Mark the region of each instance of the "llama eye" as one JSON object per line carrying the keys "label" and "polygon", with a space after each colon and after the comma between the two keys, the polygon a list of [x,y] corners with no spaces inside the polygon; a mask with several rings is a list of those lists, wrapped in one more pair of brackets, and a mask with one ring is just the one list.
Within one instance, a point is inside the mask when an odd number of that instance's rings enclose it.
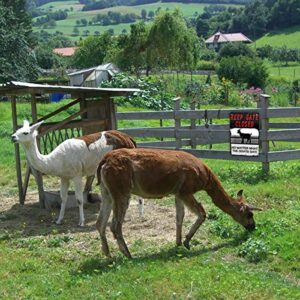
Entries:
{"label": "llama eye", "polygon": [[28,135],[28,132],[25,132],[22,134],[27,135]]}

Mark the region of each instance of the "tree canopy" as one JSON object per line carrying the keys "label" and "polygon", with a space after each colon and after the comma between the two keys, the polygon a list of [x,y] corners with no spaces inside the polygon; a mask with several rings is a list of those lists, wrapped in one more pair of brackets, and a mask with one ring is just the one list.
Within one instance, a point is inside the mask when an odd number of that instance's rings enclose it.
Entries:
{"label": "tree canopy", "polygon": [[38,73],[36,60],[32,48],[31,25],[30,19],[25,10],[25,0],[6,1],[0,0],[0,41],[1,39],[0,48],[0,82],[5,82],[11,80],[31,80],[36,78]]}

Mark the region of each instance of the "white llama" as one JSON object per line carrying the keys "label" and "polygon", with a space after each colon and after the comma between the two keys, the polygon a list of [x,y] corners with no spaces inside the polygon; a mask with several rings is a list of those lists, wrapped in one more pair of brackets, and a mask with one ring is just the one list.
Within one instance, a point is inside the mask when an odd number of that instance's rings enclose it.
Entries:
{"label": "white llama", "polygon": [[42,155],[39,151],[37,144],[36,138],[38,134],[37,130],[43,121],[30,126],[29,122],[25,120],[22,128],[18,129],[12,136],[12,141],[23,145],[29,165],[44,174],[57,176],[61,178],[60,194],[62,201],[60,212],[56,223],[61,224],[63,220],[64,216],[68,193],[69,183],[72,179],[75,187],[75,194],[79,207],[79,226],[84,226],[83,197],[82,177],[94,175],[101,160],[106,153],[114,149],[121,148],[135,148],[135,143],[130,136],[115,130],[105,131],[92,134],[77,138],[72,138],[65,141],[59,145],[48,155]]}

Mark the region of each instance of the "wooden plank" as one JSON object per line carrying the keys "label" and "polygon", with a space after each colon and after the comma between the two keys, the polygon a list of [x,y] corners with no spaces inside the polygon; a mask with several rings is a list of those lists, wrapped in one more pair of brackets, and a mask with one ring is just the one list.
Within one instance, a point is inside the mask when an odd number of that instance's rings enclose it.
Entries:
{"label": "wooden plank", "polygon": [[298,140],[300,143],[300,129],[288,129],[290,130],[285,130],[269,131],[268,134],[268,138],[269,140],[278,141],[285,141]]}
{"label": "wooden plank", "polygon": [[[145,147],[145,148],[149,147],[153,147],[160,148],[158,147],[165,148],[175,148],[176,146],[176,142],[175,140],[171,141],[169,141],[163,140],[165,141],[161,141],[145,142],[137,142],[137,147],[142,148],[140,147]],[[190,140],[181,140],[182,146],[189,146],[190,144]]]}
{"label": "wooden plank", "polygon": [[183,150],[194,155],[195,156],[204,159],[218,159],[229,160],[246,161],[261,162],[263,158],[261,155],[255,157],[247,156],[236,156],[231,155],[230,151],[214,150],[204,150],[186,149],[181,149]]}
{"label": "wooden plank", "polygon": [[287,151],[283,151],[269,152],[268,159],[269,157],[269,162],[280,161],[295,160],[300,159],[300,150],[285,150]]}
{"label": "wooden plank", "polygon": [[[20,204],[24,205],[23,189],[22,176],[21,165],[20,152],[19,148],[19,144],[15,143],[14,145],[15,149],[15,153],[16,169],[18,186],[19,200]],[[11,99],[12,119],[14,133],[16,131],[18,127],[17,122],[17,114],[16,101],[16,97],[12,95]]]}
{"label": "wooden plank", "polygon": [[69,123],[70,121],[88,111],[88,108],[83,108],[85,109],[82,109],[78,112],[68,117],[62,121],[57,123],[51,127],[45,130],[46,131],[41,131],[40,135],[39,135],[40,137],[45,135],[46,134],[51,131],[53,131],[60,128],[63,128],[65,124]]}
{"label": "wooden plank", "polygon": [[117,120],[147,120],[154,119],[152,120],[169,119],[174,119],[174,112],[172,111],[151,111],[147,112],[133,112],[119,113],[121,112],[116,113],[116,116]]}
{"label": "wooden plank", "polygon": [[[98,125],[101,126],[105,126],[108,120],[73,120],[63,126],[63,129],[80,128],[81,128]],[[41,133],[59,123],[60,122],[50,122],[46,123],[43,123],[41,131]]]}
{"label": "wooden plank", "polygon": [[137,137],[144,138],[148,137],[159,138],[175,138],[175,130],[156,128],[127,128],[125,129],[119,129],[119,131],[125,132],[133,137]]}
{"label": "wooden plank", "polygon": [[267,116],[268,114],[268,118],[281,118],[296,117],[300,117],[300,107],[293,107],[289,108],[269,108],[268,111]]}
{"label": "wooden plank", "polygon": [[269,123],[269,128],[288,129],[294,129],[299,128],[300,130],[300,123]]}
{"label": "wooden plank", "polygon": [[37,122],[41,122],[40,121],[48,119],[53,116],[67,109],[80,102],[81,98],[77,99],[71,102],[66,105],[65,105],[54,111],[38,119]]}

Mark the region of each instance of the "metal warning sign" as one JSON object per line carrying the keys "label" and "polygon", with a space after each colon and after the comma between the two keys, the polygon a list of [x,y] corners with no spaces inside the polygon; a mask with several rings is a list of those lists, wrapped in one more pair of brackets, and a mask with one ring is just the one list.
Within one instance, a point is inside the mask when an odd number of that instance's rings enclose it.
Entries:
{"label": "metal warning sign", "polygon": [[259,156],[259,113],[243,112],[234,112],[230,114],[230,129],[231,151],[231,155],[250,156]]}

